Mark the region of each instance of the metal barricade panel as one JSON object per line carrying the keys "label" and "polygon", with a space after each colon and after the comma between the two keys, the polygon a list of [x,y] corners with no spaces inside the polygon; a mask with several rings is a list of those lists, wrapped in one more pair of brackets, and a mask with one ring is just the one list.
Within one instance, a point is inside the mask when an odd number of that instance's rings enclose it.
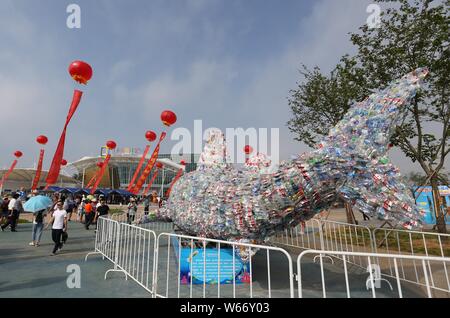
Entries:
{"label": "metal barricade panel", "polygon": [[[430,269],[430,265],[446,263],[446,265],[450,265],[450,258],[373,253],[331,251],[307,250],[299,255],[297,259],[298,285],[298,297],[345,297],[349,298],[374,297],[388,298],[433,297],[450,297],[450,292],[446,292],[433,288],[430,278],[433,273]],[[415,261],[417,265],[418,272],[424,282],[419,289],[417,283],[412,283],[403,279],[401,271],[401,263],[411,262]],[[368,265],[364,273],[354,273],[348,267],[354,257],[365,258]],[[388,259],[393,265],[393,275],[387,275],[383,274],[378,264],[387,262]],[[331,254],[335,255],[344,261],[338,264],[331,264],[325,261],[325,256]],[[318,257],[319,262],[312,262],[313,257]]]}
{"label": "metal barricade panel", "polygon": [[293,269],[291,256],[281,248],[225,241],[180,235],[171,233],[161,233],[157,240],[157,249],[155,279],[155,293],[157,297],[171,298],[178,297],[187,298],[198,297],[202,298],[265,297],[293,297],[294,293],[293,274]]}

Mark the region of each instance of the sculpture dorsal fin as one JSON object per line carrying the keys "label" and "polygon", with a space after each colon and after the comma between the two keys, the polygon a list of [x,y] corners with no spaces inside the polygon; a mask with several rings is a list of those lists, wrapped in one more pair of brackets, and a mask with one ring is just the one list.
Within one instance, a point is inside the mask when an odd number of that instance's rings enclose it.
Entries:
{"label": "sculpture dorsal fin", "polygon": [[197,167],[197,171],[208,167],[225,167],[229,164],[227,162],[227,158],[226,141],[223,132],[218,129],[210,129],[209,132],[204,149],[200,156]]}

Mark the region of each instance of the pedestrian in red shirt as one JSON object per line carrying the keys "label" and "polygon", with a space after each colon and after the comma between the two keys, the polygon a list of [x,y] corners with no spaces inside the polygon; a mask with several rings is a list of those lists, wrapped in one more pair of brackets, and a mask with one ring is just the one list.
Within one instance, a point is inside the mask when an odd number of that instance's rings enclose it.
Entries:
{"label": "pedestrian in red shirt", "polygon": [[85,213],[85,226],[86,230],[89,230],[89,226],[92,222],[94,217],[93,207],[91,201],[88,200],[85,205],[84,207]]}

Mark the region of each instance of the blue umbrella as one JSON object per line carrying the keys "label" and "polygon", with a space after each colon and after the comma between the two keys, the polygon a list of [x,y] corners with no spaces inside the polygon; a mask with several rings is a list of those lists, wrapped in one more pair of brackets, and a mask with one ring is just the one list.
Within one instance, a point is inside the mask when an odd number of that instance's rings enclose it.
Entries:
{"label": "blue umbrella", "polygon": [[48,197],[40,195],[34,197],[32,197],[23,205],[24,211],[30,212],[34,212],[33,213],[38,211],[47,209],[49,207],[53,204],[52,200]]}

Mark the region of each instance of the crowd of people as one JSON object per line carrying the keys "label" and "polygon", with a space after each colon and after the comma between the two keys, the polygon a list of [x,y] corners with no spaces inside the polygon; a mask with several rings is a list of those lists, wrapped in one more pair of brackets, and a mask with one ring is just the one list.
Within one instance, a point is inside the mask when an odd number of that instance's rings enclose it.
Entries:
{"label": "crowd of people", "polygon": [[[103,195],[97,196],[87,195],[74,196],[69,195],[67,197],[60,193],[55,193],[51,198],[53,203],[47,208],[33,213],[32,224],[33,222],[30,246],[39,247],[42,235],[44,230],[51,226],[51,236],[54,243],[53,249],[51,255],[56,255],[57,252],[62,249],[68,237],[68,225],[71,221],[82,223],[85,229],[89,230],[91,225],[95,225],[95,231],[97,231],[97,219],[102,216],[109,214],[110,209]],[[38,195],[38,192],[33,192],[28,195],[22,190],[3,196],[1,203],[1,214],[0,223],[2,232],[10,226],[11,232],[16,232],[17,225],[20,215],[24,210],[23,205],[25,201],[34,196]],[[142,203],[144,206],[144,214],[148,215],[150,205],[161,205],[162,201],[154,191],[152,194],[142,198],[129,198],[127,206],[127,222],[130,224],[134,222],[138,209],[138,205]]]}

